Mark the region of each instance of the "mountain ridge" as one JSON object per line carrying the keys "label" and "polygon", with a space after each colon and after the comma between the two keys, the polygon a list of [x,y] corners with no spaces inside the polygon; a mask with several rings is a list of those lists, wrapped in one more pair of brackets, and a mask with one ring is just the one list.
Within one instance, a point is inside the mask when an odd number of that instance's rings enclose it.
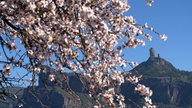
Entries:
{"label": "mountain ridge", "polygon": [[[142,76],[143,74],[143,79],[139,83],[143,84],[149,87],[153,90],[153,94],[152,99],[155,104],[160,108],[192,108],[192,92],[191,94],[192,88],[192,72],[182,71],[177,69],[168,61],[160,57],[160,55],[156,56],[155,51],[152,47],[149,52],[150,54],[149,58],[145,61],[140,64],[130,71],[134,74],[137,70]],[[69,75],[68,84],[63,80],[65,79],[58,80],[56,84],[48,81],[48,77],[45,73],[41,73],[39,77],[39,86],[35,87],[35,92],[38,94],[39,98],[43,100],[47,106],[53,107],[66,108],[71,107],[71,108],[75,107],[80,108],[92,108],[94,103],[88,95],[87,91],[84,91],[81,82],[75,74],[65,74]],[[140,96],[134,92],[134,86],[127,82],[122,84],[120,88],[120,92],[125,96],[125,103],[127,104],[127,108],[135,108],[134,102],[140,104],[142,103]],[[33,108],[40,108],[40,104],[30,95],[28,90],[24,89],[23,96],[21,100],[25,100],[24,104],[24,108],[32,107]],[[68,93],[68,86],[70,86],[70,89],[74,91],[74,93]],[[49,69],[47,74],[55,70]],[[78,96],[80,100],[78,100],[73,96]],[[49,100],[49,103],[45,102]],[[13,107],[17,108],[18,106]],[[59,100],[58,102],[58,98],[60,98]]]}

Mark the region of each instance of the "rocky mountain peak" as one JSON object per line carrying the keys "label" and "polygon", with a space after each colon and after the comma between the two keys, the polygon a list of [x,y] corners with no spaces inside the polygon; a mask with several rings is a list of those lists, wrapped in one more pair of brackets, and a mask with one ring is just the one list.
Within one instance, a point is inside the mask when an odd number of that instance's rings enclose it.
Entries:
{"label": "rocky mountain peak", "polygon": [[157,58],[156,56],[156,52],[154,48],[150,48],[149,52],[150,54],[148,61],[153,62],[157,62],[161,64],[163,64],[164,63],[160,56],[160,54],[158,54]]}
{"label": "rocky mountain peak", "polygon": [[174,74],[172,73],[176,73],[178,70],[168,61],[161,57],[160,58],[160,54],[156,55],[156,52],[154,48],[150,48],[149,51],[149,57],[147,61],[143,62],[136,67],[135,69],[143,73],[142,74],[142,75],[147,76],[164,76],[168,75],[169,76],[173,76]]}
{"label": "rocky mountain peak", "polygon": [[149,52],[150,50],[150,58],[155,58],[156,53],[154,49],[155,48],[150,48]]}

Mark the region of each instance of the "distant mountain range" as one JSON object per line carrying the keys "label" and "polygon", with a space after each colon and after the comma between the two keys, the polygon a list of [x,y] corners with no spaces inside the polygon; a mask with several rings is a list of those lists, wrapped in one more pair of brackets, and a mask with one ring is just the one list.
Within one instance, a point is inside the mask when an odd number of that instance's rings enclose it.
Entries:
{"label": "distant mountain range", "polygon": [[[140,83],[144,84],[150,87],[153,91],[152,101],[160,108],[192,108],[192,72],[178,70],[169,62],[162,58],[158,54],[157,58],[153,47],[150,50],[150,56],[147,61],[143,62],[136,67],[131,71],[134,75],[135,71],[139,72],[143,77]],[[82,85],[79,80],[75,74],[67,74],[69,77],[69,79],[65,79],[60,80],[55,84],[46,80],[48,77],[47,75],[42,73],[39,78],[39,86],[35,87],[33,92],[29,89],[24,89],[23,95],[18,103],[23,103],[24,108],[41,108],[42,105],[45,105],[45,107],[56,108],[93,108],[94,101],[88,96],[87,92],[82,90]],[[134,86],[127,82],[120,87],[120,91],[125,97],[125,101],[127,105],[127,108],[137,108],[143,102],[138,94],[134,92]],[[18,108],[18,105],[11,105],[4,107],[5,108]],[[67,89],[69,85],[73,92]],[[53,71],[55,70],[50,69],[49,72]],[[70,80],[68,84],[66,80]],[[38,96],[36,98],[32,95]],[[35,99],[39,98],[39,100]],[[138,105],[134,105],[137,103]]]}

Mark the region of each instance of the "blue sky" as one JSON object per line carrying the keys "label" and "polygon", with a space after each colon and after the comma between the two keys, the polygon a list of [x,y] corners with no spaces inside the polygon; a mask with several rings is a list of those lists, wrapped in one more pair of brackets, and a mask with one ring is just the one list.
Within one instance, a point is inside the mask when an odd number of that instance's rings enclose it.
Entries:
{"label": "blue sky", "polygon": [[[191,13],[192,7],[192,0],[155,0],[155,1],[152,7],[147,6],[144,0],[129,0],[129,4],[131,5],[131,9],[125,14],[127,15],[131,15],[138,21],[136,22],[140,24],[144,24],[147,22],[150,27],[151,25],[154,29],[162,34],[166,34],[168,36],[168,40],[167,41],[163,41],[158,38],[158,36],[152,33],[153,39],[153,41],[146,41],[146,46],[139,46],[135,48],[126,50],[126,56],[128,60],[131,60],[128,62],[135,61],[139,63],[140,63],[147,60],[149,56],[149,50],[152,46],[155,49],[157,54],[159,53],[160,54],[162,58],[164,58],[169,61],[177,68],[181,70],[183,70],[192,71],[192,38],[192,11]],[[18,69],[18,72],[22,71]]]}
{"label": "blue sky", "polygon": [[127,56],[130,61],[136,61],[140,63],[147,60],[149,56],[149,48],[153,47],[156,51],[157,55],[159,53],[162,58],[164,58],[169,61],[177,68],[181,70],[183,70],[192,71],[192,32],[191,34],[192,28],[192,11],[191,13],[192,7],[192,0],[155,0],[154,5],[153,3],[152,7],[147,6],[144,0],[129,0],[129,4],[131,5],[131,9],[125,14],[128,15],[132,15],[137,21],[137,23],[141,24],[145,24],[146,21],[150,27],[151,25],[154,29],[162,34],[166,34],[168,36],[168,40],[164,42],[159,39],[157,35],[153,34],[152,33],[153,39],[153,41],[148,41],[146,42],[146,46],[142,47],[141,46],[137,47],[134,49],[130,49],[126,51]]}
{"label": "blue sky", "polygon": [[192,28],[192,11],[191,13],[192,7],[192,0],[155,0],[154,4],[150,7],[146,5],[145,0],[128,0],[129,4],[131,5],[131,9],[127,12],[124,14],[128,15],[132,15],[137,21],[137,23],[141,24],[145,24],[147,22],[150,27],[151,25],[154,29],[162,34],[166,34],[168,36],[168,40],[166,41],[161,41],[158,37],[158,36],[152,33],[153,39],[153,41],[146,41],[146,46],[139,46],[133,49],[130,49],[126,50],[126,56],[130,61],[128,62],[135,61],[139,63],[140,63],[147,60],[149,56],[149,50],[152,46],[155,49],[157,54],[159,53],[160,54],[162,58],[164,58],[169,61],[177,68],[183,70],[192,71],[192,52],[191,48],[192,44],[192,32],[191,34]]}

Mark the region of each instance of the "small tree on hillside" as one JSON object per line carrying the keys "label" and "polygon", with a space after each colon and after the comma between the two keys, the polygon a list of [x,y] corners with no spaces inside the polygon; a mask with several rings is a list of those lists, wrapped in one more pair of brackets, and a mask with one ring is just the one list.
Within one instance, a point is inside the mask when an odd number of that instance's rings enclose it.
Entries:
{"label": "small tree on hillside", "polygon": [[[155,107],[152,103],[150,97],[153,94],[151,90],[143,85],[139,84],[140,76],[131,75],[128,71],[123,68],[127,65],[133,67],[138,64],[134,62],[130,62],[125,58],[123,57],[125,48],[134,48],[138,45],[145,45],[145,42],[139,37],[143,36],[150,41],[152,37],[144,31],[146,30],[156,33],[163,41],[167,39],[166,35],[161,35],[152,28],[147,26],[147,24],[141,25],[137,24],[136,20],[131,16],[124,16],[123,13],[129,10],[130,6],[126,0],[0,0],[0,52],[1,56],[0,61],[0,84],[1,94],[2,98],[6,96],[13,96],[7,93],[5,89],[10,86],[14,86],[15,82],[22,84],[28,84],[27,81],[30,81],[30,85],[34,85],[39,73],[45,71],[42,66],[47,66],[52,67],[62,73],[69,72],[78,73],[79,78],[83,79],[89,84],[87,89],[89,90],[90,96],[94,97],[96,103],[94,108],[101,107],[99,99],[103,99],[109,106],[114,107],[116,106],[115,101],[118,101],[118,107],[125,108],[124,100],[124,96],[114,89],[126,81],[130,82],[135,86],[135,90],[145,99],[145,107],[151,108]],[[57,74],[55,73],[49,75],[49,80],[54,82]],[[154,0],[146,0],[147,4],[151,6]],[[29,77],[31,74],[31,80]]]}

